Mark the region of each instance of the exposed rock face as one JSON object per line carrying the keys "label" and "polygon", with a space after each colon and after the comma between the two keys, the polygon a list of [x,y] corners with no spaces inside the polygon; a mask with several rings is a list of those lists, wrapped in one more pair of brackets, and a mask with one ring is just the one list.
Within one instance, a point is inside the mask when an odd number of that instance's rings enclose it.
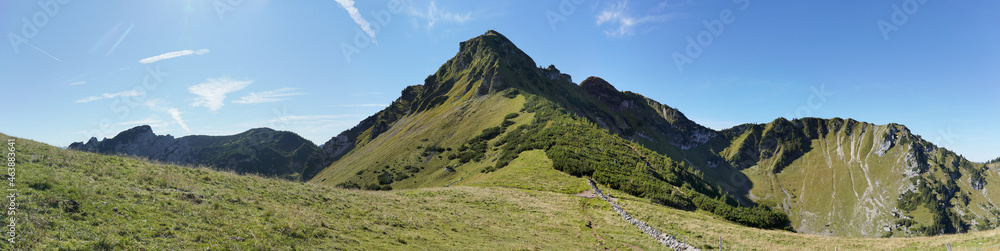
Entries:
{"label": "exposed rock face", "polygon": [[541,68],[539,69],[544,76],[550,80],[563,81],[572,83],[572,79],[570,75],[562,73],[553,65],[548,66],[550,67],[545,68]]}
{"label": "exposed rock face", "polygon": [[184,164],[192,164],[194,156],[190,146],[186,140],[176,139],[172,136],[168,135],[155,135],[150,126],[145,125],[132,128],[121,133],[111,139],[106,139],[100,142],[95,138],[91,138],[86,144],[79,142],[71,144],[68,148],[74,150],[93,152],[105,154],[120,154],[145,157],[154,160],[165,162]]}
{"label": "exposed rock face", "polygon": [[345,131],[323,144],[323,147],[319,150],[310,155],[306,163],[306,167],[303,171],[303,180],[307,181],[315,177],[318,173],[348,152],[354,148],[355,139],[350,136],[349,131]]}
{"label": "exposed rock face", "polygon": [[[717,132],[691,121],[678,110],[638,94],[626,91],[622,92],[602,78],[592,76],[581,82],[579,86],[584,92],[603,103],[616,114],[603,114],[592,111],[593,115],[589,116],[596,123],[613,131],[624,137],[634,139],[642,138],[656,143],[656,138],[665,139],[666,143],[684,150],[695,148],[707,142],[717,136]],[[636,117],[632,120],[639,123],[629,123],[630,119],[621,118],[630,115]]]}
{"label": "exposed rock face", "polygon": [[149,125],[142,125],[122,132],[110,139],[99,140],[92,138],[86,143],[78,142],[71,144],[67,149],[107,154],[118,154],[142,157],[157,161],[183,165],[205,165],[220,169],[229,170],[239,173],[251,173],[280,176],[301,173],[305,166],[307,158],[318,148],[310,142],[293,133],[277,131],[265,128],[253,129],[233,136],[207,136],[195,135],[178,138],[168,135],[155,135]]}
{"label": "exposed rock face", "polygon": [[890,123],[888,131],[883,138],[883,141],[878,145],[875,153],[880,157],[884,156],[887,151],[895,145],[895,143],[898,139],[897,133],[899,132],[898,128],[893,124]]}

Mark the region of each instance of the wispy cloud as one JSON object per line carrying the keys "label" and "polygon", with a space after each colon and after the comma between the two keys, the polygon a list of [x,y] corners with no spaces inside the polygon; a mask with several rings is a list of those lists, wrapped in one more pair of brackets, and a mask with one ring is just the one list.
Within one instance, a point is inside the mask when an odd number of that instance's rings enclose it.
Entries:
{"label": "wispy cloud", "polygon": [[208,82],[189,87],[188,89],[190,93],[195,94],[199,96],[192,105],[196,107],[201,106],[207,107],[210,111],[214,112],[223,107],[226,94],[240,90],[252,83],[254,81],[237,81],[226,78],[220,78],[218,79],[207,79]]}
{"label": "wispy cloud", "polygon": [[284,116],[269,120],[266,122],[284,122],[291,121],[312,120],[335,119],[342,118],[347,118],[352,117],[357,115],[291,115],[287,116]]}
{"label": "wispy cloud", "polygon": [[301,95],[306,93],[294,92],[298,88],[282,88],[280,89],[262,92],[252,92],[246,96],[242,97],[241,99],[232,101],[233,103],[244,104],[248,104],[265,103],[282,101],[287,99],[286,97]]}
{"label": "wispy cloud", "polygon": [[346,10],[355,22],[361,29],[367,33],[373,42],[377,43],[375,36],[375,31],[371,27],[370,23],[364,18],[356,7],[354,7],[354,0],[334,0],[339,4]]}
{"label": "wispy cloud", "polygon": [[144,102],[140,103],[140,105],[146,106],[155,111],[164,112],[168,113],[174,120],[178,125],[182,127],[185,131],[190,132],[190,130],[183,119],[179,110],[175,108],[169,107],[169,104],[165,101],[158,99],[151,99]]}
{"label": "wispy cloud", "polygon": [[425,26],[428,29],[432,29],[438,21],[462,24],[473,19],[471,13],[466,13],[462,14],[448,11],[447,9],[437,7],[435,2],[431,1],[426,11],[422,11],[413,6],[410,9],[409,14],[415,17],[423,19],[427,22]]}
{"label": "wispy cloud", "polygon": [[161,60],[184,56],[195,54],[196,55],[201,55],[209,52],[209,49],[201,49],[196,51],[192,50],[187,50],[175,51],[162,54],[155,56],[142,59],[138,62],[145,64],[156,62]]}
{"label": "wispy cloud", "polygon": [[124,97],[139,96],[145,94],[139,91],[133,90],[125,91],[115,93],[104,93],[100,95],[96,96],[91,96],[79,99],[74,102],[76,103],[87,103],[103,99],[107,99],[119,97]]}
{"label": "wispy cloud", "polygon": [[82,85],[88,83],[85,81],[78,81],[74,82],[68,83],[68,85]]}
{"label": "wispy cloud", "polygon": [[175,108],[171,108],[167,109],[167,111],[171,116],[185,131],[190,132],[189,128],[184,121],[179,110]]}
{"label": "wispy cloud", "polygon": [[600,12],[595,23],[599,26],[606,23],[614,25],[617,25],[617,28],[604,29],[605,36],[621,36],[633,34],[634,28],[642,24],[647,23],[664,22],[674,17],[674,15],[668,14],[655,15],[635,16],[629,13],[628,2],[626,1],[622,1],[608,7]]}

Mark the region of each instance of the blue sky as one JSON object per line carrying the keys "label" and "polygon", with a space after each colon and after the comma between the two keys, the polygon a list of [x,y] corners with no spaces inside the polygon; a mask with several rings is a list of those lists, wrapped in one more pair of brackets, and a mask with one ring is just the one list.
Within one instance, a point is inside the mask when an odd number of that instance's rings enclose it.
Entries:
{"label": "blue sky", "polygon": [[6,39],[0,49],[0,79],[4,96],[0,132],[60,146],[92,137],[109,137],[139,124],[151,124],[156,133],[178,136],[235,134],[257,126],[293,131],[319,144],[388,105],[406,85],[418,84],[458,51],[458,43],[493,29],[503,33],[542,66],[553,64],[579,81],[589,76],[601,76],[620,89],[640,93],[681,110],[692,120],[718,130],[742,123],[766,123],[778,117],[852,118],[877,124],[900,123],[927,139],[980,162],[1000,156],[1000,100],[1000,1],[859,1],[647,1],[587,0],[541,1],[293,1],[75,1],[0,1],[0,30]]}

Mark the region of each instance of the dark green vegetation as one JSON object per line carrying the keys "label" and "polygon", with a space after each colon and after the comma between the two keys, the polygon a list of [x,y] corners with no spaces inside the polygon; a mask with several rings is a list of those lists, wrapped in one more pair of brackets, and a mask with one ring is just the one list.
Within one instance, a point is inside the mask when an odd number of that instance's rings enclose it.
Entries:
{"label": "dark green vegetation", "polygon": [[985,163],[989,164],[996,163],[1000,163],[1000,157],[999,156],[998,158],[991,160]]}
{"label": "dark green vegetation", "polygon": [[170,163],[208,166],[218,169],[231,171],[242,174],[256,174],[266,176],[275,176],[293,180],[299,180],[308,157],[320,149],[311,142],[292,132],[278,131],[267,128],[258,128],[234,135],[224,136],[213,136],[193,135],[175,139],[171,136],[156,136],[150,127],[144,125],[127,130],[110,139],[99,141],[93,139],[86,143],[79,142],[70,145],[69,149],[113,155],[126,155],[142,157]]}
{"label": "dark green vegetation", "polygon": [[604,129],[580,119],[575,119],[548,101],[532,96],[522,111],[535,113],[535,122],[517,128],[494,145],[502,146],[503,152],[495,167],[483,170],[489,172],[503,167],[525,150],[542,149],[552,159],[554,168],[575,176],[591,176],[595,181],[654,202],[680,209],[701,209],[746,226],[762,228],[790,228],[787,216],[782,212],[774,212],[765,207],[742,207],[732,198],[705,182],[699,172],[689,166],[675,162],[659,154],[609,133]]}

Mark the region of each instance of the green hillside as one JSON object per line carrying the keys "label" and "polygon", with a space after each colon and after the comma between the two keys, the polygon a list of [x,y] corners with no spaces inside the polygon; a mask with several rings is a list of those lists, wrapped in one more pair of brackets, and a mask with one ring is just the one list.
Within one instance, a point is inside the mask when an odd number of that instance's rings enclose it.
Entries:
{"label": "green hillside", "polygon": [[[584,180],[552,170],[544,164],[536,165],[516,160],[503,169],[467,182],[471,185],[382,192],[351,190],[195,168],[153,163],[136,159],[65,150],[32,141],[0,134],[0,140],[14,139],[16,171],[15,182],[18,204],[15,215],[3,214],[4,218],[15,217],[18,223],[16,243],[0,242],[0,248],[7,250],[188,250],[200,249],[281,250],[390,249],[399,250],[454,249],[536,249],[559,250],[627,249],[660,250],[665,248],[625,221],[603,201],[541,190],[577,191]],[[953,247],[974,248],[1000,245],[1000,230],[969,234],[914,238],[873,239],[825,237],[743,227],[713,218],[709,214],[668,209],[608,188],[625,209],[659,229],[681,236],[693,243],[716,243],[720,235],[727,246],[739,249],[785,250],[796,249],[909,249],[913,250],[942,249],[947,242]],[[544,173],[544,177],[559,181],[541,185],[532,181],[503,178],[516,173]],[[537,150],[522,153],[526,160],[546,160]]]}
{"label": "green hillside", "polygon": [[[707,178],[760,203],[787,211],[796,230],[805,233],[842,236],[920,236],[994,229],[999,226],[1000,211],[992,201],[1000,197],[987,191],[1000,189],[1000,177],[983,164],[973,163],[946,149],[939,148],[912,133],[904,126],[895,124],[877,125],[852,120],[807,118],[790,121],[781,118],[770,123],[745,125],[722,131],[723,137],[695,150],[717,152],[733,169],[719,169]],[[736,170],[746,179],[730,179]]]}
{"label": "green hillside", "polygon": [[198,135],[186,136],[181,138],[190,142],[193,151],[197,153],[194,158],[203,161],[199,164],[210,165],[240,173],[250,173],[280,176],[294,180],[298,180],[305,166],[305,161],[318,147],[311,142],[294,133],[274,130],[269,128],[256,128],[235,135],[223,136],[210,136]]}

